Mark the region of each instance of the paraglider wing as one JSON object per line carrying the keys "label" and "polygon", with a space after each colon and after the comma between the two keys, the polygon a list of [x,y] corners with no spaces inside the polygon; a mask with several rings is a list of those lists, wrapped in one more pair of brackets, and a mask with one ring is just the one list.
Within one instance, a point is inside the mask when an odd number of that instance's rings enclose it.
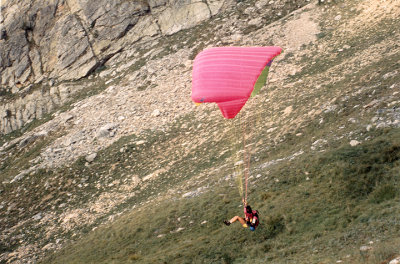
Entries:
{"label": "paraglider wing", "polygon": [[192,86],[192,100],[196,103],[208,103],[213,102],[217,103],[224,117],[228,119],[233,118],[238,114],[247,101],[250,95],[254,96],[266,82],[269,67],[273,58],[281,53],[281,48],[273,46],[271,47],[220,47],[207,49],[199,53],[196,57],[193,65]]}

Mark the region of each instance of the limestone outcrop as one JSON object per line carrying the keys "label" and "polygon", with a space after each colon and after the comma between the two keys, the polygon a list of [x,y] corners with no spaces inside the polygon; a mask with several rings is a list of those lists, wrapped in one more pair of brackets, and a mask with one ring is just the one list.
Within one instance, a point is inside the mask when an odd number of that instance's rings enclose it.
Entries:
{"label": "limestone outcrop", "polygon": [[[53,85],[61,82],[78,80],[88,76],[112,58],[124,51],[132,49],[137,42],[144,39],[148,40],[145,45],[149,45],[158,38],[192,27],[218,13],[228,0],[211,0],[210,2],[194,0],[181,1],[151,0],[147,1],[143,0],[132,1],[118,0],[114,1],[102,0],[97,1],[79,0],[24,0],[20,1],[6,1],[1,3],[2,16],[0,20],[0,134],[6,134],[20,128],[34,119],[42,117],[44,113],[48,113],[58,105],[66,102],[67,98],[59,98],[60,88]],[[77,90],[70,90],[72,95]],[[33,90],[32,87],[41,87]],[[29,96],[25,96],[28,90]]]}
{"label": "limestone outcrop", "polygon": [[101,0],[97,1],[77,0],[40,0],[32,1],[6,1],[1,8],[4,15],[1,21],[0,70],[2,92],[15,86],[20,89],[28,84],[41,82],[45,79],[70,80],[79,79],[86,76],[103,64],[111,57],[130,45],[147,36],[154,36],[169,35],[193,26],[205,20],[218,13],[225,0],[208,2],[198,1],[166,1],[162,0],[140,1],[125,1],[121,0],[113,1]]}

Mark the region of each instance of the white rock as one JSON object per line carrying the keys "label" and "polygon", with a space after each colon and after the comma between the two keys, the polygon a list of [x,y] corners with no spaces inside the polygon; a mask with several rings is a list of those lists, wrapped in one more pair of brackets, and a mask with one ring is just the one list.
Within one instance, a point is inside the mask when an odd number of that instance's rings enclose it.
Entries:
{"label": "white rock", "polygon": [[328,113],[332,112],[336,110],[338,106],[336,105],[330,105],[326,107],[324,111],[324,113]]}
{"label": "white rock", "polygon": [[52,243],[50,243],[46,245],[41,249],[44,250],[49,250],[53,248],[54,248],[54,244]]}
{"label": "white rock", "polygon": [[240,42],[242,39],[244,37],[240,34],[236,33],[236,34],[231,35],[231,40],[235,42]]}
{"label": "white rock", "polygon": [[291,113],[292,113],[293,109],[293,107],[291,106],[289,106],[285,108],[283,112],[283,115],[287,116],[288,115]]}
{"label": "white rock", "polygon": [[118,125],[113,123],[109,123],[102,127],[98,130],[97,137],[106,137],[115,135],[115,130],[117,129]]}
{"label": "white rock", "polygon": [[389,125],[384,122],[379,122],[376,127],[376,128],[380,129],[378,128],[382,128],[389,127],[387,126]]}
{"label": "white rock", "polygon": [[316,150],[314,149],[318,148],[322,147],[328,143],[328,141],[324,139],[319,139],[315,141],[312,144],[312,145],[311,149]]}
{"label": "white rock", "polygon": [[156,117],[160,116],[161,113],[159,109],[155,109],[152,113],[151,116]]}
{"label": "white rock", "polygon": [[186,228],[181,227],[179,228],[174,232],[179,232],[184,230]]}
{"label": "white rock", "polygon": [[398,257],[394,259],[389,262],[389,264],[400,264],[400,257]]}
{"label": "white rock", "polygon": [[96,157],[97,157],[97,153],[93,153],[85,157],[86,161],[90,162],[89,163],[93,162]]}
{"label": "white rock", "polygon": [[68,115],[63,116],[63,122],[65,123],[73,119],[74,117],[74,116],[70,114],[66,114]]}
{"label": "white rock", "polygon": [[353,147],[358,145],[362,143],[356,140],[351,140],[350,143],[351,146]]}
{"label": "white rock", "polygon": [[77,141],[75,137],[69,137],[71,138],[67,138],[63,143],[64,146],[66,147],[71,145],[72,144],[76,143],[76,141]]}
{"label": "white rock", "polygon": [[260,18],[257,18],[253,19],[248,22],[249,25],[261,25],[262,23],[262,18],[258,17]]}
{"label": "white rock", "polygon": [[12,94],[15,94],[19,92],[19,90],[15,85],[11,90]]}
{"label": "white rock", "polygon": [[11,183],[18,181],[19,181],[26,176],[27,172],[25,171],[24,171],[20,173],[13,178],[10,182]]}
{"label": "white rock", "polygon": [[238,161],[233,165],[235,166],[239,166],[244,164],[244,161],[242,160]]}
{"label": "white rock", "polygon": [[190,197],[195,196],[196,192],[192,191],[194,192],[188,192],[182,195],[183,198],[188,197]]}
{"label": "white rock", "polygon": [[334,19],[336,21],[342,20],[340,19],[342,18],[341,15],[337,15]]}
{"label": "white rock", "polygon": [[203,225],[207,223],[209,221],[205,220],[200,224]]}
{"label": "white rock", "polygon": [[136,145],[141,145],[146,143],[146,141],[142,140],[138,141],[137,140]]}
{"label": "white rock", "polygon": [[245,14],[249,15],[253,15],[255,11],[255,9],[252,5],[251,7],[246,8],[244,11]]}
{"label": "white rock", "polygon": [[370,246],[361,246],[360,249],[360,251],[364,252],[367,251],[371,250],[373,248]]}
{"label": "white rock", "polygon": [[156,173],[151,173],[141,179],[144,181],[147,181],[152,179],[156,177],[158,174]]}
{"label": "white rock", "polygon": [[42,218],[42,213],[39,213],[35,215],[32,217],[32,219],[37,220],[43,219]]}
{"label": "white rock", "polygon": [[113,70],[114,69],[107,69],[109,70],[104,70],[100,72],[99,77],[102,78],[107,77],[105,76],[110,75]]}
{"label": "white rock", "polygon": [[385,80],[392,77],[396,76],[398,73],[396,69],[395,71],[387,73],[384,75],[383,76],[384,81]]}
{"label": "white rock", "polygon": [[358,122],[357,121],[355,118],[349,118],[348,121],[349,122],[354,124]]}

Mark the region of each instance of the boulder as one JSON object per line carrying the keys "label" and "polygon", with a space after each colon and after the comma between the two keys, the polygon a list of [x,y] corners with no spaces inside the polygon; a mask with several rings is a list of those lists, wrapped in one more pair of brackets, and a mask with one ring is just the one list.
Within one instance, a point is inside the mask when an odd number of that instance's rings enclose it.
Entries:
{"label": "boulder", "polygon": [[118,124],[110,123],[109,123],[99,129],[97,133],[97,137],[101,138],[102,137],[110,137],[114,136],[118,127]]}
{"label": "boulder", "polygon": [[32,218],[32,219],[37,220],[43,219],[42,218],[42,213],[39,213],[35,214]]}
{"label": "boulder", "polygon": [[161,113],[159,109],[156,109],[152,112],[151,116],[156,117],[157,117],[161,115]]}
{"label": "boulder", "polygon": [[400,257],[398,257],[394,259],[389,262],[389,264],[400,264]]}
{"label": "boulder", "polygon": [[91,154],[90,154],[85,157],[86,161],[90,163],[94,161],[94,160],[97,156],[97,153],[93,153]]}
{"label": "boulder", "polygon": [[351,146],[353,147],[358,145],[362,143],[356,140],[351,140],[350,143]]}

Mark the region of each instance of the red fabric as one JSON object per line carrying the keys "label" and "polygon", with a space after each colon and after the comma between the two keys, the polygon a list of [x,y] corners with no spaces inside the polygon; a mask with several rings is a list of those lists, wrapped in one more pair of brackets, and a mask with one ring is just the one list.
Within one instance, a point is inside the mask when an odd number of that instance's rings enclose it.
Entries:
{"label": "red fabric", "polygon": [[244,210],[245,218],[248,222],[249,220],[247,219],[251,219],[253,217],[253,213],[248,213],[246,209],[246,207],[244,207]]}
{"label": "red fabric", "polygon": [[272,47],[221,47],[206,49],[197,55],[193,64],[192,87],[192,100],[197,103],[213,102],[217,103],[224,117],[229,119],[235,117],[240,111],[250,96],[256,82],[259,76],[265,67],[270,64],[273,58],[281,53],[281,47],[270,46]]}
{"label": "red fabric", "polygon": [[257,212],[256,210],[252,210],[252,213],[247,213],[246,207],[244,207],[245,220],[248,222],[253,223],[253,219],[255,219],[255,227],[259,226],[258,225],[258,220],[257,215],[256,217]]}

